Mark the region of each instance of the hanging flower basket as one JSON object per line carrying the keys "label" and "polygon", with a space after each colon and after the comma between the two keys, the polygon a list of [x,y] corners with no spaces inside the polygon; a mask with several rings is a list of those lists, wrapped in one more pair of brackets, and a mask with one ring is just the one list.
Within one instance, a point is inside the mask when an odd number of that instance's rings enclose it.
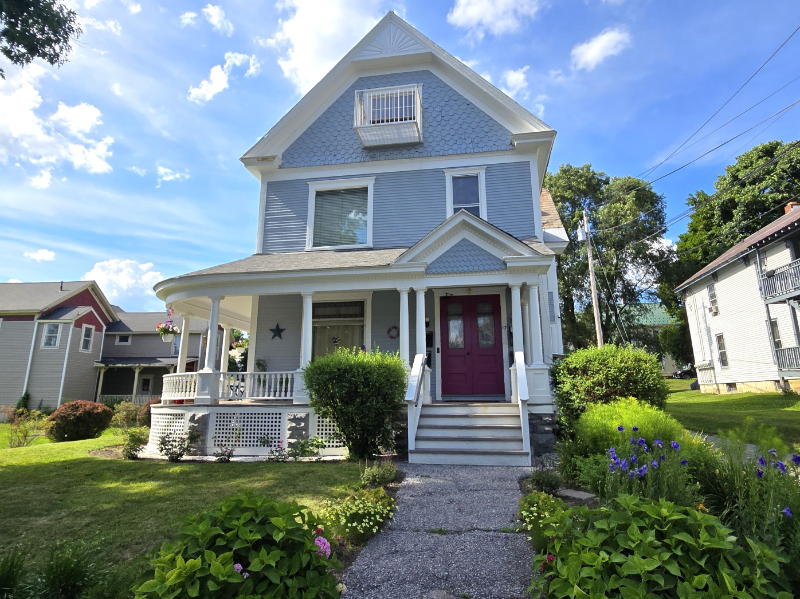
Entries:
{"label": "hanging flower basket", "polygon": [[157,324],[156,330],[160,335],[164,342],[172,342],[175,335],[180,335],[180,330],[177,326],[176,327],[170,319],[165,322]]}

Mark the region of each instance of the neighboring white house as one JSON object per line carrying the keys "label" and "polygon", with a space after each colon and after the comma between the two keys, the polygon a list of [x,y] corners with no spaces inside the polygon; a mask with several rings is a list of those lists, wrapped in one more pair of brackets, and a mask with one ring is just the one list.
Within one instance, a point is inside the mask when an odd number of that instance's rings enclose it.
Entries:
{"label": "neighboring white house", "polygon": [[800,204],[789,203],[784,215],[734,246],[675,289],[684,295],[700,390],[705,393],[774,392],[787,387],[800,391],[800,333],[797,315],[800,297]]}
{"label": "neighboring white house", "polygon": [[[266,453],[259,441],[265,437],[289,442],[304,435],[330,436],[333,427],[311,411],[299,371],[314,358],[344,345],[398,352],[410,367],[408,395],[410,461],[431,463],[530,464],[532,452],[552,441],[553,405],[547,370],[554,354],[563,353],[555,259],[567,246],[567,237],[549,194],[541,188],[556,133],[550,127],[396,15],[390,12],[241,159],[261,184],[255,255],[167,280],[155,285],[156,294],[189,323],[202,318],[214,331],[219,324],[249,331],[248,373],[221,373],[218,362],[209,358],[199,373],[183,373],[187,347],[181,346],[178,373],[166,376],[162,406],[153,409],[152,447],[160,435],[196,424],[208,453],[225,440],[241,454]],[[326,453],[342,453],[341,446],[333,443]],[[266,363],[267,372],[256,372],[256,364]]]}

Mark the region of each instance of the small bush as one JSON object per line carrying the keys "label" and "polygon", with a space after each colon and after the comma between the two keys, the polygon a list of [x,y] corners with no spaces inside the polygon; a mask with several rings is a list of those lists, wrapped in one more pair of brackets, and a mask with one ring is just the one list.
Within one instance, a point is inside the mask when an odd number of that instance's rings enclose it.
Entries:
{"label": "small bush", "polygon": [[545,551],[549,539],[544,534],[544,520],[553,516],[567,507],[562,500],[555,498],[550,494],[542,492],[535,492],[521,498],[518,514],[518,518],[522,523],[522,528],[528,532],[529,538],[537,552]]}
{"label": "small bush", "polygon": [[288,456],[294,461],[304,458],[314,458],[318,461],[322,460],[321,451],[327,448],[327,444],[323,438],[316,436],[309,439],[299,439],[294,441],[288,450]]}
{"label": "small bush", "polygon": [[532,488],[547,494],[552,495],[558,492],[562,485],[562,479],[557,470],[551,469],[541,469],[533,472],[529,478],[529,483]]}
{"label": "small bush", "polygon": [[606,345],[600,348],[592,348],[575,351],[551,366],[551,377],[555,394],[555,402],[559,411],[559,435],[573,438],[575,434],[574,428],[580,416],[589,405],[610,403],[621,397],[634,396],[641,401],[659,408],[664,407],[669,389],[661,373],[661,368],[656,356],[644,350],[626,346]]}
{"label": "small bush", "polygon": [[397,466],[392,462],[379,462],[370,467],[365,468],[361,475],[361,485],[365,487],[382,487],[394,481],[397,475]]}
{"label": "small bush", "polygon": [[25,555],[21,552],[17,550],[13,550],[0,558],[0,599],[14,599],[16,591],[20,586],[25,576],[26,565],[27,561]]}
{"label": "small bush", "polygon": [[20,409],[29,410],[30,408],[30,393],[26,390],[22,395],[18,401],[16,405],[16,409]]}
{"label": "small bush", "polygon": [[123,434],[124,438],[122,453],[123,458],[131,460],[138,459],[139,455],[144,449],[148,442],[150,430],[146,427],[132,427],[124,430]]}
{"label": "small bush", "polygon": [[103,583],[107,571],[96,563],[93,555],[83,545],[55,545],[50,551],[47,559],[35,576],[27,591],[27,597],[34,599],[77,599],[90,589]]}
{"label": "small bush", "polygon": [[171,462],[177,462],[181,460],[191,448],[191,445],[199,439],[199,435],[196,431],[192,430],[184,435],[180,435],[169,433],[160,436],[158,442],[158,449],[159,453],[165,456]]}
{"label": "small bush", "polygon": [[49,426],[45,415],[37,410],[29,411],[23,408],[19,408],[15,410],[7,405],[5,412],[10,423],[8,443],[9,448],[26,447],[30,446],[38,438],[46,434]]}
{"label": "small bush", "polygon": [[140,406],[138,411],[137,418],[137,422],[138,426],[142,426],[151,427],[151,416],[150,407],[161,403],[161,399],[153,399]]}
{"label": "small bush", "polygon": [[338,598],[337,582],[329,568],[341,566],[330,549],[332,538],[327,537],[314,515],[295,503],[278,503],[251,493],[243,493],[223,501],[219,507],[205,514],[189,517],[177,543],[164,543],[150,564],[154,567],[153,578],[135,589],[136,599],[152,599],[166,597],[238,597],[279,597]]}
{"label": "small bush", "polygon": [[124,430],[137,425],[139,406],[132,402],[127,401],[123,401],[113,406],[114,414],[112,421],[112,424],[117,427]]}
{"label": "small bush", "polygon": [[779,457],[786,456],[789,451],[789,448],[778,433],[776,428],[767,425],[763,423],[756,424],[755,419],[751,416],[747,416],[740,427],[725,432],[724,437],[731,441],[756,445],[762,454],[766,454],[773,448]]}
{"label": "small bush", "polygon": [[47,434],[50,439],[55,442],[66,441],[73,441],[96,438],[109,426],[113,417],[113,411],[102,404],[86,401],[71,401],[64,404],[53,413],[48,419],[50,424]]}
{"label": "small bush", "polygon": [[547,549],[534,557],[534,582],[529,590],[534,596],[561,597],[662,597],[666,598],[713,597],[791,597],[781,569],[786,560],[765,544],[742,538],[738,541],[716,517],[692,508],[678,506],[662,499],[657,501],[621,494],[615,501],[612,509],[603,508],[594,510],[578,507],[559,512],[545,521],[544,535],[550,539]]}
{"label": "small bush", "polygon": [[601,497],[605,495],[605,488],[606,474],[608,471],[608,458],[603,455],[593,455],[589,456],[574,457],[575,481],[579,486],[587,489],[594,494]]}
{"label": "small bush", "polygon": [[365,542],[380,529],[386,519],[391,518],[395,500],[387,495],[383,487],[373,489],[362,489],[340,500],[324,501],[320,514],[328,523],[329,527],[339,536],[352,543],[361,544]]}
{"label": "small bush", "polygon": [[368,459],[392,447],[394,426],[401,418],[404,405],[403,399],[406,387],[406,367],[399,355],[380,352],[364,352],[358,349],[339,348],[335,352],[317,358],[304,369],[304,378],[311,404],[320,417],[326,418],[334,422],[343,441],[352,456],[357,459]]}

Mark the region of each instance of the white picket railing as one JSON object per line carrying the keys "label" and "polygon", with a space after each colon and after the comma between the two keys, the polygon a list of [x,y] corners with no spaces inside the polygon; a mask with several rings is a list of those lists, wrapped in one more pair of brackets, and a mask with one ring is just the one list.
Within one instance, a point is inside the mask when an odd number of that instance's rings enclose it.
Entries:
{"label": "white picket railing", "polygon": [[178,373],[163,375],[162,402],[172,402],[176,400],[193,400],[195,396],[197,387],[197,373]]}
{"label": "white picket railing", "polygon": [[132,395],[104,394],[100,396],[100,402],[110,406],[125,401],[134,403],[138,405],[143,405],[148,402],[155,399],[161,399],[161,396],[157,395],[146,395],[142,394]]}
{"label": "white picket railing", "polygon": [[516,400],[519,407],[523,445],[523,449],[530,455],[531,450],[530,443],[528,411],[529,392],[527,374],[524,357],[524,352],[520,351],[515,351],[514,356],[515,364],[511,367],[512,401]]}
{"label": "white picket railing", "polygon": [[426,381],[425,370],[425,356],[422,354],[416,354],[409,374],[407,392],[406,390],[405,401],[407,405],[408,441],[408,450],[415,450],[415,445],[416,433],[422,406],[422,399],[424,395]]}
{"label": "white picket railing", "polygon": [[[295,394],[295,382],[296,372],[220,372],[219,377],[219,385],[217,397],[220,401],[255,400],[274,400],[293,401]],[[194,400],[197,392],[197,373],[181,373],[164,375],[162,399],[165,403],[173,403],[179,401]]]}

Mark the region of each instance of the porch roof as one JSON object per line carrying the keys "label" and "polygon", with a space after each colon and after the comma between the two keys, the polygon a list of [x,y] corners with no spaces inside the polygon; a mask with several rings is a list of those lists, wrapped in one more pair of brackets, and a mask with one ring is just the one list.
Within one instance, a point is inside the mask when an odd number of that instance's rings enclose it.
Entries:
{"label": "porch roof", "polygon": [[[130,357],[128,358],[103,358],[95,361],[95,366],[116,367],[124,366],[133,367],[137,366],[150,367],[157,367],[161,366],[166,367],[177,365],[178,361],[178,357]],[[195,362],[200,358],[196,357],[187,357],[187,363]]]}

